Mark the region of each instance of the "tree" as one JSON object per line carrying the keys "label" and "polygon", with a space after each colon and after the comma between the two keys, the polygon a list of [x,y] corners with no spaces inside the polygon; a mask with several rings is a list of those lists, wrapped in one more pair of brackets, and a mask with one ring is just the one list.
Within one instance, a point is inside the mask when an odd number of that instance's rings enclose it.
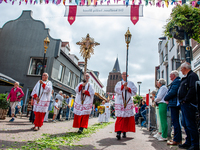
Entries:
{"label": "tree", "polygon": [[139,103],[142,98],[142,96],[136,95],[133,97],[134,101],[133,99],[134,104],[138,103],[139,105]]}

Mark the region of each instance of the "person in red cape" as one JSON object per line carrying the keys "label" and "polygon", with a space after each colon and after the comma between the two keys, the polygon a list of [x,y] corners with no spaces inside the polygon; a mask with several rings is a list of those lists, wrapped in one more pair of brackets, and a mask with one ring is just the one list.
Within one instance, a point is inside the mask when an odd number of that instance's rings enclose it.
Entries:
{"label": "person in red cape", "polygon": [[[115,114],[117,118],[116,122],[115,123],[115,132],[117,132],[117,139],[120,140],[121,138],[121,133],[123,133],[123,138],[126,138],[126,132],[135,132],[135,130],[134,107],[133,100],[130,98],[135,95],[137,91],[137,89],[133,82],[129,81],[126,81],[126,72],[123,72],[122,74],[122,78],[123,80],[118,82],[115,87],[116,96],[115,103]],[[127,91],[126,101],[125,99],[125,91]]]}
{"label": "person in red cape", "polygon": [[[76,96],[74,104],[74,118],[73,127],[75,128],[79,128],[78,133],[82,133],[84,128],[87,128],[88,126],[89,115],[91,114],[92,107],[93,103],[94,93],[93,87],[89,82],[89,78],[90,78],[89,74],[87,74],[85,75],[86,81],[85,83],[81,82],[76,88],[75,90],[76,92]],[[82,104],[81,95],[83,93],[84,93],[83,98],[83,102]]]}
{"label": "person in red cape", "polygon": [[[48,110],[48,107],[50,102],[52,90],[52,82],[48,80],[48,75],[47,73],[43,73],[42,78],[42,80],[39,80],[36,84],[31,94],[31,95],[33,98],[34,99],[33,110],[35,117],[34,123],[34,127],[32,128],[31,129],[35,130],[33,131],[38,131],[39,129],[43,124],[44,119],[45,115],[45,114]],[[39,91],[40,89],[40,93]]]}

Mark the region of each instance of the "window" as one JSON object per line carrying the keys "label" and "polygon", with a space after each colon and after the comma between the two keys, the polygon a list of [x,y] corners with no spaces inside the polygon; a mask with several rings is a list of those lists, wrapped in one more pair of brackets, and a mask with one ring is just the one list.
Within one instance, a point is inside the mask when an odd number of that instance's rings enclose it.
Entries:
{"label": "window", "polygon": [[[28,75],[41,75],[41,74],[43,67],[43,58],[31,58],[30,61],[29,70],[28,71]],[[45,64],[46,66],[47,59],[45,59]]]}
{"label": "window", "polygon": [[162,72],[162,78],[164,78],[164,69]]}
{"label": "window", "polygon": [[79,78],[76,74],[75,78],[74,89],[75,89],[78,84],[78,80]]}
{"label": "window", "polygon": [[115,75],[113,75],[113,80],[115,80]]}
{"label": "window", "polygon": [[60,63],[58,74],[58,80],[62,82],[63,78],[64,70],[64,66],[61,64]]}
{"label": "window", "polygon": [[72,86],[73,80],[73,72],[71,71],[69,71],[68,80],[68,86]]}
{"label": "window", "polygon": [[112,80],[112,75],[110,75],[110,80]]}
{"label": "window", "polygon": [[171,67],[173,71],[174,69],[174,56],[171,60],[171,64],[172,66]]}
{"label": "window", "polygon": [[166,67],[166,80],[167,84],[166,85],[170,84],[169,83],[169,79],[168,81],[169,76],[168,75],[168,64]]}
{"label": "window", "polygon": [[116,75],[116,79],[118,79],[118,75]]}

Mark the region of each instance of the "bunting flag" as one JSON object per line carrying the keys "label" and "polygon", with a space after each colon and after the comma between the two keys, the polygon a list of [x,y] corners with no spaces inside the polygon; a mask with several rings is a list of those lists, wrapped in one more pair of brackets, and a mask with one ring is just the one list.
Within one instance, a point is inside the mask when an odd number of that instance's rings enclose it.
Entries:
{"label": "bunting flag", "polygon": [[70,6],[69,7],[69,12],[68,17],[68,21],[70,24],[71,26],[74,22],[76,17],[77,7],[77,5],[72,5]]}
{"label": "bunting flag", "polygon": [[139,5],[131,5],[131,9],[130,18],[133,24],[135,25],[139,20]]}

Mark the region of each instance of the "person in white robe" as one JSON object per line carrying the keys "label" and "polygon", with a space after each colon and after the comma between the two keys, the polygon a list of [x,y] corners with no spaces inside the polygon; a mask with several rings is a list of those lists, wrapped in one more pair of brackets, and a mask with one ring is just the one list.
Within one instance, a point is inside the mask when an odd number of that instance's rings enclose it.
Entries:
{"label": "person in white robe", "polygon": [[105,101],[102,101],[102,103],[103,104],[99,105],[104,107],[104,113],[102,109],[102,112],[99,112],[98,122],[99,121],[101,123],[106,122],[106,110],[105,112],[106,108],[105,110],[106,104],[105,106]]}
{"label": "person in white robe", "polygon": [[106,115],[105,122],[109,122],[110,118],[110,103],[108,99],[105,104],[105,109]]}
{"label": "person in white robe", "polygon": [[[137,91],[137,89],[133,82],[129,81],[126,82],[126,72],[123,72],[122,74],[122,78],[123,80],[118,82],[115,87],[116,96],[115,103],[115,114],[117,118],[116,122],[115,123],[115,132],[117,132],[117,139],[120,140],[121,138],[121,133],[123,133],[123,138],[126,138],[126,132],[135,132],[135,127],[134,110],[134,106],[133,101],[131,97],[135,95]],[[127,96],[125,100],[125,91],[127,92]]]}
{"label": "person in white robe", "polygon": [[[74,114],[74,118],[73,127],[75,128],[79,128],[78,133],[82,133],[84,128],[87,128],[88,126],[89,115],[90,115],[92,108],[94,96],[94,92],[93,87],[89,82],[89,79],[90,77],[88,73],[85,76],[86,81],[84,84],[83,82],[79,83],[75,90],[76,92],[76,97],[74,103],[74,111],[73,109]],[[83,97],[83,101],[82,102],[81,95],[83,93],[84,93]]]}
{"label": "person in white robe", "polygon": [[42,80],[39,80],[36,84],[32,91],[31,96],[33,97],[34,101],[33,107],[33,111],[35,115],[34,126],[34,127],[30,129],[33,129],[34,131],[38,131],[39,129],[43,124],[44,119],[45,115],[45,114],[48,110],[49,105],[51,97],[52,87],[52,82],[48,80],[48,75],[47,73],[43,73],[42,78]]}

